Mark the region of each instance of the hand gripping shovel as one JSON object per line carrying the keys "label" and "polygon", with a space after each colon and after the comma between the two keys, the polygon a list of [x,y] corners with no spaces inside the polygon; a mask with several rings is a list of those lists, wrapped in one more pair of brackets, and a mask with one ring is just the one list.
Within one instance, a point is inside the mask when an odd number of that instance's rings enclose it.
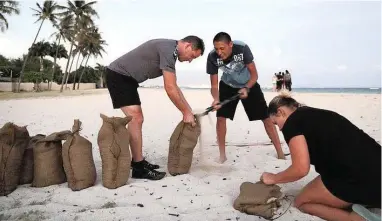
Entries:
{"label": "hand gripping shovel", "polygon": [[[225,106],[224,105],[239,98],[241,94],[239,93],[223,101],[218,103],[217,105]],[[208,115],[208,113],[212,111],[215,108],[212,106],[208,107],[203,113],[197,114],[195,115],[198,117],[200,117]]]}

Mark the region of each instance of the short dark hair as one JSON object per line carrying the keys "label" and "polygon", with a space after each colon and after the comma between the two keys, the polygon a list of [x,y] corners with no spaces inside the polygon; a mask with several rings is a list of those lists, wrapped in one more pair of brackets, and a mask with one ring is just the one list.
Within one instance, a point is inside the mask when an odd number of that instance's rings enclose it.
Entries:
{"label": "short dark hair", "polygon": [[187,42],[192,44],[192,48],[195,50],[201,50],[201,55],[203,55],[205,50],[205,48],[204,41],[200,38],[196,36],[192,35],[191,35],[184,37],[182,40],[182,41]]}
{"label": "short dark hair", "polygon": [[217,33],[213,39],[213,42],[223,41],[227,43],[230,43],[232,41],[230,35],[228,33],[224,32],[220,32],[218,33]]}

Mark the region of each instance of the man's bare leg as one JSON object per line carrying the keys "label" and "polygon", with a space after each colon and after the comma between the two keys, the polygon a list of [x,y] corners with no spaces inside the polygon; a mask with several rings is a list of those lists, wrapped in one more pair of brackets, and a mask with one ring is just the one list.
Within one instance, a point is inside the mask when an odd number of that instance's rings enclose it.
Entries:
{"label": "man's bare leg", "polygon": [[271,118],[267,118],[263,120],[262,120],[266,131],[273,144],[275,147],[277,153],[278,159],[285,159],[285,156],[282,150],[280,140],[275,126],[270,119]]}
{"label": "man's bare leg", "polygon": [[133,170],[132,173],[132,178],[139,178],[155,180],[159,180],[163,178],[166,174],[166,172],[159,172],[154,169],[159,169],[159,166],[148,162],[144,159],[142,152],[142,133],[143,115],[142,111],[141,106],[137,105],[133,105],[131,106],[127,106],[120,108],[126,116],[132,116],[132,120],[129,122],[128,127],[130,147],[132,154],[132,160],[131,165]]}
{"label": "man's bare leg", "polygon": [[132,116],[132,120],[129,123],[128,128],[130,139],[130,144],[132,155],[133,160],[134,162],[138,162],[143,160],[142,149],[142,130],[143,120],[144,120],[142,111],[141,106],[137,105],[133,105],[131,106],[126,106],[121,108],[121,109],[126,116]]}
{"label": "man's bare leg", "polygon": [[217,117],[217,125],[216,123],[217,137],[218,143],[220,155],[219,160],[220,163],[224,163],[227,159],[225,150],[225,146],[226,128],[226,118],[221,117]]}

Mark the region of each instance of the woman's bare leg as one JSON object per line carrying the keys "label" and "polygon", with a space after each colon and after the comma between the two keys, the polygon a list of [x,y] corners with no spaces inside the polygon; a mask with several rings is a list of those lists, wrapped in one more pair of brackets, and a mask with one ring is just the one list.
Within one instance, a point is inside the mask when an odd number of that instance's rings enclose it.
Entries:
{"label": "woman's bare leg", "polygon": [[327,190],[322,181],[320,176],[318,176],[307,185],[304,188],[300,194],[296,197],[295,202],[295,207],[301,211],[308,214],[316,216],[329,221],[363,221],[364,219],[356,213],[345,211],[352,205],[336,197]]}

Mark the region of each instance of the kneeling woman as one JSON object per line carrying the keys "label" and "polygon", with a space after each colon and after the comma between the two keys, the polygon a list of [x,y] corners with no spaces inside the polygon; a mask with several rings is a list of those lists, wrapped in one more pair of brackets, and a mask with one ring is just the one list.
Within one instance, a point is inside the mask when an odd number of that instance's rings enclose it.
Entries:
{"label": "kneeling woman", "polygon": [[261,179],[266,184],[277,184],[297,181],[308,174],[310,168],[310,164],[314,165],[319,176],[310,182],[295,199],[295,207],[304,212],[328,220],[362,220],[357,214],[348,212],[351,204],[359,204],[376,208],[381,208],[381,146],[375,140],[344,117],[332,111],[300,105],[297,101],[287,95],[279,95],[272,100],[269,105],[269,113],[273,123],[277,125],[282,132],[291,152],[292,165],[284,171],[277,174],[263,172]]}

